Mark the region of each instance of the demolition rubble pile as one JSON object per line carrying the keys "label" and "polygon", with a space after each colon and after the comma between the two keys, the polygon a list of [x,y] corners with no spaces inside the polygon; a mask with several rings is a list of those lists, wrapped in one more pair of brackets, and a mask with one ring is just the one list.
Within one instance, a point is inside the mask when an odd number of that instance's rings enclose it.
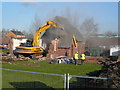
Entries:
{"label": "demolition rubble pile", "polygon": [[100,60],[99,60],[98,64],[104,65],[104,66],[108,65],[109,67],[110,64],[114,64],[118,62],[117,61],[118,57],[117,56],[115,57],[105,57]]}
{"label": "demolition rubble pile", "polygon": [[29,57],[25,57],[22,55],[18,56],[20,57],[18,59],[17,56],[8,54],[9,55],[2,56],[2,59],[7,60],[7,59],[10,60],[8,59],[13,60],[19,60],[17,59],[22,60],[29,60],[31,58]]}
{"label": "demolition rubble pile", "polygon": [[41,56],[43,55],[37,55],[33,57],[34,56],[30,56],[20,55],[17,57],[16,55],[6,54],[5,55],[1,55],[2,59],[2,63],[7,62],[11,62],[17,60],[25,61],[32,60],[39,60],[37,61],[47,60],[46,57]]}
{"label": "demolition rubble pile", "polygon": [[[106,60],[104,60],[101,63],[103,66],[102,70],[100,71],[99,77],[103,77],[103,78],[113,78],[113,79],[120,79],[120,62],[118,62],[114,60],[111,60],[111,59],[106,59]],[[120,80],[107,80],[107,87],[109,87],[109,88],[120,88]],[[99,82],[100,83],[100,81]],[[104,85],[106,84],[106,83]],[[105,81],[106,82],[106,81]]]}

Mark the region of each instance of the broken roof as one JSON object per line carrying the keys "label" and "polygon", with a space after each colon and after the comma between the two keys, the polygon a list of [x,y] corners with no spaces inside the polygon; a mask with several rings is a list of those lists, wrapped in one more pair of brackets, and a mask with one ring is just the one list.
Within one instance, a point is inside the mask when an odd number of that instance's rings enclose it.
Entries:
{"label": "broken roof", "polygon": [[58,48],[70,48],[72,43],[72,38],[69,36],[63,36],[65,37],[61,37],[58,45]]}
{"label": "broken roof", "polygon": [[80,33],[68,20],[63,17],[57,17],[59,16],[55,17],[55,20],[53,21],[57,22],[58,25],[62,25],[64,28],[64,30],[57,29],[51,28],[47,30],[41,38],[43,39],[43,41],[47,43],[50,42],[50,41],[56,39],[54,38],[58,38],[60,41],[58,45],[58,48],[67,48],[71,47],[72,42],[72,38],[73,34],[76,36],[76,40],[79,41],[83,41],[83,37]]}

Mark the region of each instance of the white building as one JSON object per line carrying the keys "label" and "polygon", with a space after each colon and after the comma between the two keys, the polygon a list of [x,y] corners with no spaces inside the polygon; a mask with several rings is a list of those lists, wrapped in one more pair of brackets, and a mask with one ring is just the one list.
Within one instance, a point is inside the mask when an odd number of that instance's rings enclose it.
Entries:
{"label": "white building", "polygon": [[23,38],[14,38],[12,39],[13,43],[13,50],[15,50],[17,46],[18,46],[22,43],[26,43],[27,39],[25,38],[21,39]]}
{"label": "white building", "polygon": [[46,43],[41,39],[39,39],[40,43],[40,47],[44,49],[46,49]]}
{"label": "white building", "polygon": [[120,46],[113,46],[115,47],[111,47],[110,50],[110,56],[120,56]]}

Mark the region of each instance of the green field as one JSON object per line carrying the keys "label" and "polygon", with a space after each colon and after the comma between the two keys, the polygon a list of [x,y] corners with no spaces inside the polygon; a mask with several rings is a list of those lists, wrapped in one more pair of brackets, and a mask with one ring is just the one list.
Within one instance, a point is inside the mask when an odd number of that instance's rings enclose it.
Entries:
{"label": "green field", "polygon": [[4,53],[9,53],[9,50],[7,49],[2,49],[1,51],[0,49],[0,54],[1,52]]}
{"label": "green field", "polygon": [[[97,70],[100,70],[102,66],[101,65],[93,64],[88,64],[75,66],[74,64],[51,64],[47,63],[50,61],[35,61],[31,60],[29,61],[16,61],[12,64],[10,64],[6,63],[2,64],[2,68],[12,69],[16,70],[20,70],[31,71],[38,72],[51,73],[64,75],[65,73],[69,73],[71,75],[88,76],[87,74],[91,72],[93,72]],[[30,73],[20,72],[11,71],[7,71],[3,70],[2,75],[3,81],[2,79],[2,84],[3,88],[22,88],[23,87],[28,88],[38,88],[42,87],[49,88],[63,88],[63,77],[59,76],[42,75]],[[76,79],[73,79],[74,83]]]}

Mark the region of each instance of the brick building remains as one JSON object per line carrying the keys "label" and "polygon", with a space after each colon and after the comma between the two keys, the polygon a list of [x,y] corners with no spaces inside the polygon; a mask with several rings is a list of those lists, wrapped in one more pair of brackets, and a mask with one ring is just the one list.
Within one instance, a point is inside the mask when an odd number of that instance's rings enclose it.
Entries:
{"label": "brick building remains", "polygon": [[[46,41],[47,47],[48,47],[46,53],[47,51],[47,57],[50,58],[54,58],[60,56],[74,57],[73,56],[73,55],[78,49],[79,53],[85,52],[84,51],[84,43],[83,38],[79,31],[66,19],[62,17],[56,17],[55,20],[56,21],[58,25],[62,25],[64,28],[64,30],[58,29],[50,28],[50,30],[47,30],[42,37],[42,39],[45,43]],[[78,46],[77,50],[75,47],[73,43],[71,42],[73,42],[72,39],[73,34],[75,35],[77,42]]]}

